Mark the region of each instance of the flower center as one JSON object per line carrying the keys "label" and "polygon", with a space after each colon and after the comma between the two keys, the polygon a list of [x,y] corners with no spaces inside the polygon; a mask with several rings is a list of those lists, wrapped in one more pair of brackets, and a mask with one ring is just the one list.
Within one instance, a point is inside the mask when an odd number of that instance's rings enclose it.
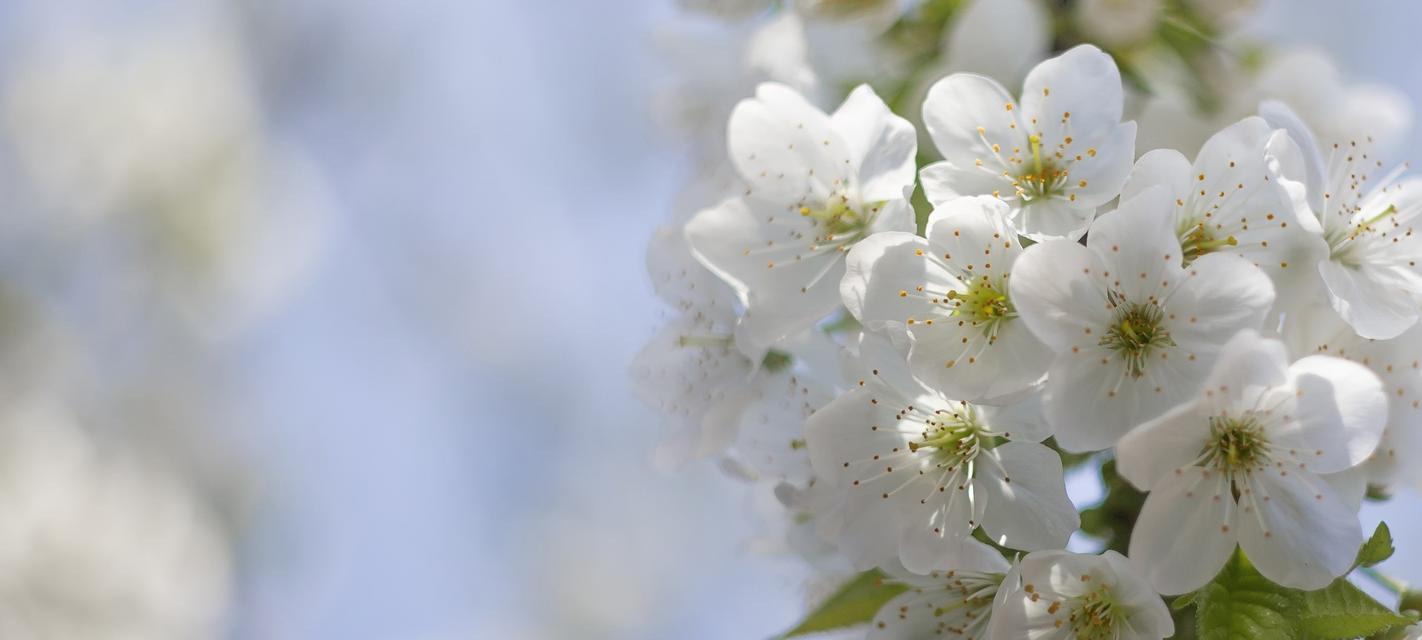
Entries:
{"label": "flower center", "polygon": [[809,206],[801,206],[799,212],[802,216],[811,218],[823,232],[822,241],[830,241],[842,236],[859,236],[868,228],[869,219],[851,207],[847,197],[840,195],[831,197],[826,205],[820,208],[813,208]]}
{"label": "flower center", "polygon": [[1051,157],[1043,154],[1040,136],[1033,135],[1029,137],[1031,156],[1031,163],[1025,163],[1022,171],[1016,175],[1013,185],[1022,199],[1027,203],[1047,199],[1064,192],[1068,175],[1066,170],[1058,167]]}
{"label": "flower center", "polygon": [[1359,243],[1353,242],[1361,237],[1376,233],[1385,236],[1387,230],[1379,228],[1379,224],[1394,216],[1398,211],[1395,205],[1391,205],[1369,218],[1347,226],[1340,226],[1325,229],[1324,237],[1329,247],[1331,259],[1348,266],[1356,266],[1360,264],[1363,251]]}
{"label": "flower center", "polygon": [[919,440],[910,442],[908,446],[911,452],[917,452],[922,449],[932,449],[934,457],[942,465],[951,467],[976,456],[984,443],[982,437],[987,430],[981,423],[975,407],[964,403],[959,410],[951,411],[939,409],[924,421],[925,428]]}
{"label": "flower center", "polygon": [[1098,343],[1121,355],[1131,376],[1137,378],[1143,375],[1147,360],[1155,350],[1176,345],[1163,323],[1164,313],[1157,305],[1131,302],[1117,303],[1118,295],[1111,294],[1112,304],[1115,309],[1115,319]]}
{"label": "flower center", "polygon": [[1205,464],[1226,472],[1245,471],[1259,468],[1267,461],[1269,444],[1259,420],[1249,412],[1240,417],[1218,416],[1210,418],[1210,435],[1204,452]]}
{"label": "flower center", "polygon": [[1103,586],[1078,599],[1069,619],[1074,637],[1078,640],[1104,640],[1118,637],[1115,619],[1119,609],[1111,596],[1109,589]]}
{"label": "flower center", "polygon": [[993,283],[986,274],[978,278],[969,281],[967,289],[961,292],[949,291],[946,296],[952,307],[951,315],[966,318],[976,325],[985,324],[994,326],[1002,319],[1015,316],[1015,310],[1000,286]]}
{"label": "flower center", "polygon": [[1185,223],[1177,232],[1182,249],[1183,263],[1187,265],[1194,260],[1201,256],[1227,246],[1237,246],[1238,241],[1232,234],[1221,239],[1214,236],[1204,221]]}

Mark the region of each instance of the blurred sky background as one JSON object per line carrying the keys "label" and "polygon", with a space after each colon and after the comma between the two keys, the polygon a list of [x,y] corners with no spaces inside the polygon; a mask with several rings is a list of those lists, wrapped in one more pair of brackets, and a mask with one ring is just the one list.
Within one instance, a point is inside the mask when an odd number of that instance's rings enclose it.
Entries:
{"label": "blurred sky background", "polygon": [[[474,0],[244,0],[216,9],[250,55],[264,128],[301,152],[322,177],[332,215],[323,223],[320,255],[281,305],[220,347],[212,361],[249,419],[208,432],[223,458],[250,469],[252,491],[242,530],[232,636],[236,638],[448,639],[461,638],[762,638],[791,626],[804,601],[804,574],[793,561],[755,556],[747,546],[760,527],[748,491],[707,463],[667,476],[649,463],[659,436],[656,417],[629,394],[626,365],[664,317],[643,272],[645,243],[687,176],[682,152],[650,122],[649,101],[670,76],[649,45],[650,33],[676,16],[671,0]],[[1273,39],[1326,46],[1352,77],[1394,84],[1422,105],[1421,10],[1407,0],[1348,2],[1275,0],[1254,21]],[[0,53],[25,36],[78,22],[119,30],[172,19],[204,3],[14,0],[0,4]],[[1422,499],[1405,493],[1387,505],[1364,507],[1365,527],[1386,517],[1401,544],[1386,569],[1422,583]],[[1416,159],[1422,137],[1414,130],[1401,159]]]}

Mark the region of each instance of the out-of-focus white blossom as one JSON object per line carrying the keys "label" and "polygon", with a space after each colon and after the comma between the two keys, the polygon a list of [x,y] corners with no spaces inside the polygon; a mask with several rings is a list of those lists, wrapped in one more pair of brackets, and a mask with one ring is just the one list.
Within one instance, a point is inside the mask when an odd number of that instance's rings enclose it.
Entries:
{"label": "out-of-focus white blossom", "polygon": [[1082,0],[1075,5],[1074,14],[1075,23],[1086,37],[1109,48],[1120,47],[1135,44],[1153,35],[1162,17],[1164,0]]}
{"label": "out-of-focus white blossom", "polygon": [[42,402],[10,409],[0,422],[0,567],[0,635],[21,640],[53,638],[89,638],[97,640],[185,640],[222,637],[230,586],[228,547],[219,523],[182,481],[142,454],[96,441],[74,426],[60,409]]}

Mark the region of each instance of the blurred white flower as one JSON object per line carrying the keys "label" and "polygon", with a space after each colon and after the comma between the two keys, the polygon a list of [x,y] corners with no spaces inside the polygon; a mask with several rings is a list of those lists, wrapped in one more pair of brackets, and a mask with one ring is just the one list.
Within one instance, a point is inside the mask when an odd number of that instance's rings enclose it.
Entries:
{"label": "blurred white flower", "polygon": [[1235,113],[1253,113],[1261,101],[1272,100],[1282,102],[1292,109],[1312,131],[1323,148],[1354,143],[1373,142],[1373,155],[1382,158],[1395,150],[1412,126],[1413,114],[1410,102],[1401,91],[1386,85],[1345,82],[1332,58],[1323,50],[1314,48],[1285,49],[1266,59],[1264,67],[1235,94]]}
{"label": "blurred white flower", "polygon": [[1048,374],[1046,408],[1059,444],[1068,451],[1090,451],[1108,448],[1133,427],[1160,415],[1198,390],[1224,341],[1240,329],[1259,327],[1275,298],[1272,284],[1263,272],[1240,257],[1217,252],[1201,256],[1182,268],[1182,250],[1175,233],[1175,204],[1164,187],[1148,188],[1092,224],[1086,247],[1068,239],[1054,239],[1028,248],[1017,261],[1011,277],[1011,296],[1024,323],[1057,354]]}
{"label": "blurred white flower", "polygon": [[953,74],[932,86],[923,105],[925,125],[944,160],[923,168],[920,173],[925,195],[936,206],[963,195],[993,195],[1011,204],[1010,220],[1019,233],[1035,240],[1058,236],[1081,237],[1098,207],[1116,198],[1134,159],[1135,123],[1122,123],[1123,95],[1119,73],[1111,57],[1093,46],[1083,44],[1036,66],[1025,79],[1020,105],[996,80],[973,74]]}
{"label": "blurred white flower", "polygon": [[1149,493],[1131,538],[1130,557],[1156,590],[1167,595],[1192,591],[1208,583],[1228,561],[1238,543],[1263,576],[1276,583],[1305,590],[1320,589],[1350,570],[1363,535],[1354,511],[1319,474],[1339,473],[1364,462],[1377,448],[1389,412],[1381,381],[1360,364],[1328,356],[1309,356],[1290,365],[1284,345],[1246,329],[1229,341],[1203,389],[1190,400],[1126,435],[1117,446],[1118,470],[1133,485]]}
{"label": "blurred white flower", "polygon": [[767,346],[812,326],[840,306],[838,286],[844,274],[844,256],[853,245],[876,231],[913,231],[915,218],[907,199],[914,182],[916,138],[911,124],[892,113],[867,85],[856,88],[833,115],[824,114],[787,86],[762,84],[755,98],[742,101],[731,115],[729,128],[731,159],[748,187],[743,195],[696,214],[685,230],[695,257],[736,289],[747,311],[737,336],[745,338],[744,349]]}
{"label": "blurred white flower", "polygon": [[1080,521],[1065,491],[1060,458],[1039,442],[1048,435],[1034,404],[1004,408],[979,406],[946,398],[913,380],[901,358],[883,338],[868,337],[860,345],[865,379],[812,416],[804,427],[815,472],[838,487],[845,508],[839,545],[860,569],[897,561],[912,572],[923,574],[955,567],[962,542],[981,525],[988,536],[1005,547],[1028,549],[1061,548]]}
{"label": "blurred white flower", "polygon": [[913,341],[908,358],[915,377],[948,396],[971,401],[988,401],[1021,391],[1042,380],[1052,354],[1019,320],[1008,290],[1008,277],[1021,248],[1017,235],[1008,222],[1008,204],[990,196],[957,198],[935,209],[928,222],[926,239],[910,233],[886,232],[871,236],[851,249],[841,291],[846,307],[868,328],[875,331],[892,325],[897,331],[906,328]]}
{"label": "blurred white flower", "polygon": [[945,63],[937,73],[930,71],[928,75],[934,79],[948,73],[966,72],[985,75],[1005,86],[1020,86],[1029,70],[1048,56],[1050,45],[1050,17],[1042,3],[1031,0],[971,0],[957,12],[942,47]]}
{"label": "blurred white flower", "polygon": [[1063,551],[1039,551],[1027,555],[1007,578],[1000,589],[999,604],[993,611],[992,640],[1013,640],[1023,638],[1112,638],[1122,640],[1158,640],[1172,636],[1175,630],[1170,613],[1159,596],[1134,570],[1126,558],[1111,550],[1099,555],[1081,555]]}
{"label": "blurred white flower", "polygon": [[1286,163],[1285,174],[1306,186],[1307,201],[1300,204],[1299,223],[1323,239],[1329,252],[1316,263],[1332,306],[1363,338],[1392,339],[1416,323],[1422,311],[1422,269],[1416,261],[1422,253],[1422,234],[1413,233],[1413,223],[1422,212],[1422,177],[1399,178],[1405,166],[1378,175],[1383,163],[1374,157],[1367,139],[1319,146],[1307,125],[1283,103],[1268,102],[1261,106],[1261,113],[1274,124],[1287,130],[1302,150],[1301,162]]}
{"label": "blurred white flower", "polygon": [[1153,35],[1162,18],[1163,0],[1081,0],[1074,8],[1075,24],[1088,39],[1110,48],[1122,47],[1138,43]]}
{"label": "blurred white flower", "polygon": [[725,165],[726,122],[739,100],[752,96],[758,83],[770,81],[785,84],[807,95],[814,95],[818,84],[815,73],[809,62],[803,22],[796,13],[785,11],[766,21],[740,25],[677,24],[665,26],[652,33],[654,47],[676,72],[676,83],[661,89],[654,97],[653,114],[663,126],[688,138],[695,157],[701,164]]}
{"label": "blurred white flower", "polygon": [[[295,149],[267,137],[244,51],[230,25],[211,20],[175,18],[158,26],[107,31],[92,29],[25,38],[6,80],[3,123],[13,145],[35,213],[9,219],[10,236],[54,245],[47,257],[63,265],[104,261],[103,274],[83,273],[108,291],[124,291],[124,303],[145,310],[157,301],[200,336],[221,337],[250,324],[288,295],[308,274],[321,248],[332,206],[319,172]],[[55,249],[77,251],[75,256],[55,255]]]}
{"label": "blurred white flower", "polygon": [[230,588],[229,559],[223,532],[205,505],[177,478],[137,453],[110,448],[90,439],[53,406],[33,404],[13,410],[0,421],[0,547],[0,636],[19,639],[72,638],[128,640],[147,639],[185,640],[223,637]]}

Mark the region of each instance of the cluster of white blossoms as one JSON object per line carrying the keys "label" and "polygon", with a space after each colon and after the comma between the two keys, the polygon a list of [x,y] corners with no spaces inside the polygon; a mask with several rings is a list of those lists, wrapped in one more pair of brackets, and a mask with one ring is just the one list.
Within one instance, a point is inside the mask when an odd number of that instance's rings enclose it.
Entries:
{"label": "cluster of white blossoms", "polygon": [[[1238,562],[1281,588],[1309,591],[1327,587],[1354,569],[1365,538],[1357,513],[1366,491],[1422,485],[1422,470],[1406,457],[1422,447],[1422,236],[1412,228],[1422,208],[1422,180],[1384,166],[1370,137],[1331,141],[1277,96],[1257,95],[1253,108],[1185,150],[1140,147],[1116,57],[1092,44],[1078,44],[1023,71],[1020,92],[989,76],[963,71],[936,76],[924,92],[902,91],[888,103],[868,84],[859,84],[832,111],[818,108],[814,91],[770,76],[726,113],[727,189],[656,233],[648,256],[653,282],[674,316],[632,365],[638,390],[677,425],[669,459],[715,456],[742,477],[778,484],[787,512],[822,544],[803,545],[807,554],[836,556],[846,571],[877,571],[891,595],[868,625],[870,638],[1166,638],[1176,624],[1162,597],[1196,592]],[[1084,555],[1065,550],[1083,521],[1066,491],[1063,458],[1100,464],[1113,459],[1123,490],[1145,494],[1116,550]],[[1106,32],[1155,34],[1160,2],[1125,10],[1087,1],[1075,18],[1103,23]],[[1041,22],[1035,2],[972,3],[963,18],[992,29],[987,13]],[[973,69],[960,59],[931,69]]]}

